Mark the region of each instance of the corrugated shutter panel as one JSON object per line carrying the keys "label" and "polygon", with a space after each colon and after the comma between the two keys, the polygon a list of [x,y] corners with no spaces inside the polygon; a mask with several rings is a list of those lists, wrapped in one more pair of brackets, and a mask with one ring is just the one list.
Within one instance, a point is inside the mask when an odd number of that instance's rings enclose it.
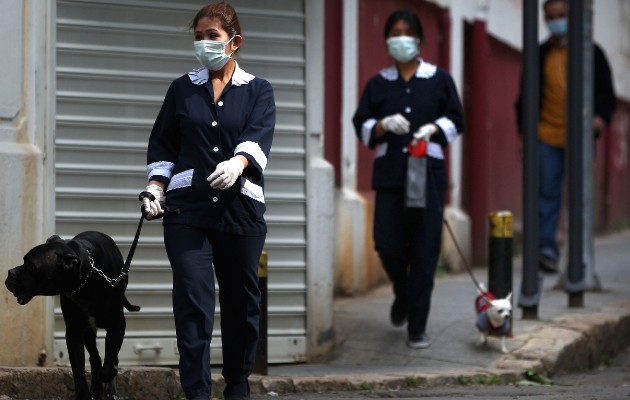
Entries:
{"label": "corrugated shutter panel", "polygon": [[[100,230],[112,236],[126,257],[138,223],[139,211],[138,193],[146,184],[146,141],[170,81],[198,66],[193,54],[192,37],[186,26],[205,1],[189,2],[125,0],[83,1],[57,1],[57,110],[55,147],[56,187],[56,232],[65,239],[85,230]],[[276,363],[304,361],[306,356],[306,277],[305,114],[304,3],[296,0],[243,0],[230,2],[239,14],[245,40],[239,62],[246,71],[269,80],[274,88],[278,111],[274,142],[266,173],[267,218],[269,231],[265,248],[269,257],[269,360]],[[178,361],[171,303],[171,271],[163,248],[161,223],[144,223],[139,246],[132,263],[127,294],[132,303],[142,306],[141,313],[127,313],[127,332],[120,358],[120,365],[173,365]],[[64,338],[65,327],[57,301],[55,308],[55,357],[58,364],[68,364]],[[217,313],[212,351],[212,363],[221,363],[219,320]],[[99,349],[103,350],[104,332],[99,333]]]}

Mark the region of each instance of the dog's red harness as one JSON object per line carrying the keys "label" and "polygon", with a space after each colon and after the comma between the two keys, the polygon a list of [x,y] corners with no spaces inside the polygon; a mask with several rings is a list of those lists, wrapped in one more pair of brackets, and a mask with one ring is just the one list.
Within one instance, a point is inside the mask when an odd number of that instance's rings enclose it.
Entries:
{"label": "dog's red harness", "polygon": [[492,336],[501,336],[509,332],[510,326],[509,321],[505,321],[502,325],[495,327],[492,324],[488,315],[487,310],[490,306],[489,302],[497,298],[490,292],[486,291],[475,298],[475,308],[478,315],[476,326],[480,331]]}
{"label": "dog's red harness", "polygon": [[486,291],[476,297],[475,302],[475,309],[477,313],[478,314],[479,314],[484,311],[486,311],[489,307],[489,301],[495,300],[496,298],[493,294],[488,291]]}

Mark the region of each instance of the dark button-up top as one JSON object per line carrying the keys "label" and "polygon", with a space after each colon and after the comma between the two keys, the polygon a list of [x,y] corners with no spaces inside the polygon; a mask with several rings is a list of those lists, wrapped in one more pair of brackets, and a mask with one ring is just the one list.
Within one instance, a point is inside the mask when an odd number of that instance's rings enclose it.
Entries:
{"label": "dark button-up top", "polygon": [[[150,136],[147,157],[147,173],[150,180],[156,180],[166,184],[166,205],[180,210],[180,215],[166,214],[163,223],[182,223],[216,231],[247,235],[260,235],[266,233],[266,224],[263,217],[265,207],[263,175],[272,143],[275,121],[275,104],[272,87],[267,81],[247,73],[237,65],[231,81],[215,103],[207,69],[196,70],[173,81],[168,90]],[[249,165],[233,186],[224,190],[212,189],[206,179],[215,169],[218,163],[227,160],[236,155],[242,155],[248,159]]]}
{"label": "dark button-up top", "polygon": [[[421,60],[415,75],[408,82],[401,77],[394,66],[381,70],[379,74],[369,80],[363,93],[353,119],[356,133],[361,142],[370,148],[376,148],[372,184],[372,189],[399,188],[404,187],[408,154],[407,147],[414,133],[423,125],[433,122],[440,128],[439,132],[433,135],[428,146],[428,156],[436,158],[444,159],[443,147],[454,140],[464,129],[463,110],[453,80],[447,72],[429,63]],[[410,131],[404,135],[397,135],[389,131],[379,139],[375,138],[374,129],[379,119],[398,113],[402,114],[410,123]]]}

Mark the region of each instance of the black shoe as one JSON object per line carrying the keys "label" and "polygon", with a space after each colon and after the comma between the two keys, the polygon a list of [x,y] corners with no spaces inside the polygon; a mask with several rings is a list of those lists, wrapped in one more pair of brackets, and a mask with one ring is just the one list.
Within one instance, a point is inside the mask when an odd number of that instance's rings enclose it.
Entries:
{"label": "black shoe", "polygon": [[558,262],[545,255],[541,254],[539,258],[539,269],[544,273],[554,274],[559,272],[559,269]]}
{"label": "black shoe", "polygon": [[224,399],[227,400],[249,400],[251,396],[247,395],[236,396],[230,395],[232,396],[225,396]]}
{"label": "black shoe", "polygon": [[393,326],[400,327],[404,325],[407,320],[408,312],[408,306],[406,300],[401,300],[400,298],[396,298],[393,303],[390,310],[390,320]]}

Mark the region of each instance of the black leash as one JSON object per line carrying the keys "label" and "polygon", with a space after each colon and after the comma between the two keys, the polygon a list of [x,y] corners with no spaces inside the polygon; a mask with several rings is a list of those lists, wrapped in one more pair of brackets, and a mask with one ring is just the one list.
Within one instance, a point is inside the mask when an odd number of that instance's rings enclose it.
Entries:
{"label": "black leash", "polygon": [[471,267],[466,259],[452,230],[446,218],[443,218],[443,223],[446,228],[461,259],[463,263],[473,282],[477,288],[482,294],[486,292],[474,275]]}
{"label": "black leash", "polygon": [[[124,265],[122,273],[127,274],[137,246],[143,223],[144,219],[151,220],[160,219],[163,215],[167,213],[172,214],[179,214],[181,210],[177,209],[173,209],[169,207],[162,203],[161,206],[165,213],[152,218],[148,218],[148,214],[142,205],[141,208],[141,215],[135,235],[134,239],[130,247],[128,255]],[[139,200],[142,201],[144,197],[147,197],[153,201],[155,198],[151,193],[147,192],[142,192],[139,196]]]}
{"label": "black leash", "polygon": [[129,250],[129,252],[123,268],[123,273],[128,273],[132,259],[134,255],[139,239],[144,219],[145,220],[146,212],[142,206],[142,211],[141,215],[135,235],[134,239]]}

